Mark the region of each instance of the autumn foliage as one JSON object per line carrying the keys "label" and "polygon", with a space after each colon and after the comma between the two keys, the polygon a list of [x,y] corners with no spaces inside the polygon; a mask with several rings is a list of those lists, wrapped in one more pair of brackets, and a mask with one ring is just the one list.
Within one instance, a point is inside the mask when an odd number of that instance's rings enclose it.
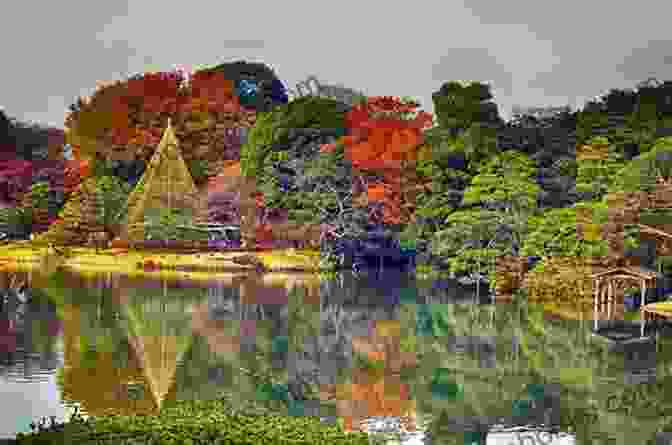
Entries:
{"label": "autumn foliage", "polygon": [[4,159],[0,161],[0,192],[2,201],[10,202],[14,202],[20,199],[20,195],[30,187],[33,173],[32,163],[28,161],[17,159]]}
{"label": "autumn foliage", "polygon": [[85,179],[91,174],[88,161],[75,159],[75,160],[65,160],[64,185],[64,193],[66,197],[72,194],[82,182]]}
{"label": "autumn foliage", "polygon": [[[224,126],[233,127],[236,120],[247,121],[249,110],[243,110],[235,93],[233,82],[217,72],[195,72],[187,84],[184,74],[178,71],[141,74],[126,80],[99,86],[92,97],[86,100],[80,100],[66,120],[66,125],[70,130],[70,142],[75,150],[81,150],[83,157],[90,158],[100,151],[113,149],[124,153],[124,158],[147,160],[160,140],[168,118],[172,118],[178,139],[187,143],[186,133],[204,128],[213,128],[217,124],[231,120]],[[202,157],[195,154],[185,153],[185,159]],[[194,146],[199,146],[200,141],[194,141]]]}
{"label": "autumn foliage", "polygon": [[[415,204],[406,205],[402,191],[403,178],[408,172],[407,165],[416,161],[418,149],[424,142],[422,130],[432,124],[432,116],[428,113],[416,110],[420,104],[414,102],[405,102],[395,97],[370,97],[367,102],[354,107],[346,116],[346,123],[351,133],[340,140],[345,146],[345,152],[354,167],[361,170],[370,170],[382,173],[384,182],[368,185],[367,196],[370,201],[383,203],[383,222],[390,224],[406,223],[410,220],[412,212],[408,210]],[[320,151],[326,152],[333,150],[333,146],[323,146]]]}
{"label": "autumn foliage", "polygon": [[74,160],[56,161],[28,161],[20,159],[1,159],[0,164],[0,201],[14,205],[18,204],[29,190],[32,184],[34,175],[46,173],[49,177],[50,187],[58,188],[63,187],[64,197],[68,197],[90,173],[87,162]]}
{"label": "autumn foliage", "polygon": [[346,146],[346,152],[354,167],[365,169],[373,169],[394,167],[404,160],[416,160],[416,149],[423,141],[422,130],[433,122],[430,114],[423,112],[419,112],[414,117],[406,118],[408,114],[412,113],[419,105],[415,103],[404,103],[400,99],[392,97],[372,97],[365,103],[353,108],[346,116],[346,125],[351,129],[351,135],[343,137],[343,142]]}
{"label": "autumn foliage", "polygon": [[384,201],[386,194],[386,190],[385,185],[381,184],[375,184],[368,187],[367,192],[367,196],[369,201],[373,201],[375,202],[380,201]]}

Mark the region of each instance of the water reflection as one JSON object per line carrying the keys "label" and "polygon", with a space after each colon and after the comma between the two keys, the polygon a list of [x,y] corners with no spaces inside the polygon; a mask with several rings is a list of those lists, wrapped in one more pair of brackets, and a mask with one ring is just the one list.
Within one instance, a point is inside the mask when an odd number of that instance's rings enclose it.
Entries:
{"label": "water reflection", "polygon": [[[29,384],[49,376],[63,407],[80,406],[84,415],[151,413],[178,400],[226,397],[233,407],[246,406],[289,414],[344,418],[351,429],[384,430],[383,423],[396,418],[396,430],[407,430],[406,438],[442,444],[472,438],[494,444],[499,434],[518,426],[550,426],[575,435],[577,440],[621,434],[612,425],[628,425],[631,443],[644,443],[655,433],[660,415],[670,404],[672,392],[663,385],[672,370],[668,337],[613,347],[593,336],[591,315],[582,308],[559,308],[518,298],[494,305],[487,294],[476,300],[473,289],[448,281],[420,282],[405,274],[342,275],[326,282],[312,276],[226,275],[203,282],[184,279],[139,279],[111,273],[87,276],[61,271],[48,276],[24,272],[19,275],[30,284],[31,303],[3,310],[0,337],[0,403],[7,404],[10,384]],[[24,393],[33,400],[32,419],[52,413],[40,412],[39,394]],[[1,437],[9,437],[24,428],[2,425]],[[366,366],[362,359],[381,360],[381,368]],[[0,274],[0,282],[8,284],[8,274]]]}
{"label": "water reflection", "polygon": [[26,294],[26,300],[19,305],[17,300],[11,301],[13,295],[5,295],[5,304],[0,312],[0,375],[8,381],[30,381],[34,382],[45,381],[62,363],[62,353],[59,349],[57,343],[61,329],[61,322],[56,315],[56,306],[47,299],[42,293],[29,290]]}

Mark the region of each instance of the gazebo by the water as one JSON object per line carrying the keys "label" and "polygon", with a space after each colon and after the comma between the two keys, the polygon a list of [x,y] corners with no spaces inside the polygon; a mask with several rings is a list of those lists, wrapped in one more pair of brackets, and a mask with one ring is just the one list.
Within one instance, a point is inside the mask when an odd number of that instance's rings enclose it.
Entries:
{"label": "gazebo by the water", "polygon": [[609,319],[611,310],[615,301],[617,292],[622,292],[634,282],[638,284],[641,290],[642,302],[643,307],[646,303],[646,289],[655,287],[656,279],[660,276],[655,271],[636,266],[621,266],[593,274],[591,276],[593,287],[594,325],[594,330],[598,331],[598,310],[603,304],[608,303]]}
{"label": "gazebo by the water", "polygon": [[[655,239],[656,245],[656,256],[658,260],[663,257],[668,257],[672,255],[672,233],[667,232],[651,226],[642,224],[638,224],[640,236],[647,238]],[[662,261],[658,261],[658,272],[662,274]]]}

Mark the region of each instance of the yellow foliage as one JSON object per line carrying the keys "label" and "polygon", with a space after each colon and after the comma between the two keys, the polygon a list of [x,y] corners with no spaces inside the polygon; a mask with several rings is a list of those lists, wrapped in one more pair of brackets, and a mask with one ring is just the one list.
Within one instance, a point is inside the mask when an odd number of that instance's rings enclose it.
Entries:
{"label": "yellow foliage", "polygon": [[401,329],[399,320],[376,320],[376,331],[377,335],[384,337],[399,337],[401,333]]}
{"label": "yellow foliage", "polygon": [[592,298],[592,284],[591,275],[596,272],[593,268],[591,259],[577,257],[565,258],[552,257],[554,258],[544,258],[540,266],[527,273],[523,281],[523,288],[527,291],[529,299],[548,301],[578,301]]}
{"label": "yellow foliage", "polygon": [[588,241],[598,241],[602,239],[601,234],[601,226],[598,224],[585,224],[583,227],[583,238]]}

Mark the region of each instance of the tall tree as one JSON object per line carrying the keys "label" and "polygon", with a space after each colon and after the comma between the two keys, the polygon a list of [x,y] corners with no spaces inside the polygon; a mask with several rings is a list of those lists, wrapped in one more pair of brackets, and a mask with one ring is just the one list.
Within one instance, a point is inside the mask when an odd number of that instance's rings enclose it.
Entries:
{"label": "tall tree", "polygon": [[408,223],[415,207],[414,194],[405,194],[403,189],[415,188],[416,164],[418,150],[423,141],[423,130],[433,121],[430,114],[417,110],[419,103],[392,97],[373,97],[353,108],[348,114],[346,120],[352,134],[342,138],[346,146],[345,153],[356,169],[380,172],[384,179],[381,184],[371,184],[370,197],[379,197],[383,202],[383,222],[395,225]]}
{"label": "tall tree", "polygon": [[536,211],[540,188],[535,181],[537,169],[535,163],[525,155],[515,151],[507,151],[489,160],[480,170],[479,174],[472,178],[471,183],[464,194],[463,205],[483,205],[488,208],[502,209],[514,228],[513,234],[516,245],[520,246],[526,229],[525,224],[527,217]]}
{"label": "tall tree", "polygon": [[517,255],[527,230],[526,223],[527,217],[536,211],[537,198],[540,188],[535,182],[536,166],[526,155],[513,151],[507,151],[495,157],[481,166],[477,175],[473,177],[463,196],[462,208],[451,213],[445,220],[446,227],[435,234],[432,249],[435,255],[446,255],[451,257],[449,261],[452,271],[458,273],[467,272],[482,275],[484,270],[491,278],[491,284],[494,283],[495,265],[496,257],[503,254]]}
{"label": "tall tree", "polygon": [[[99,87],[91,98],[72,107],[72,113],[67,117],[68,141],[84,158],[98,161],[102,159],[148,161],[160,139],[169,116],[181,143],[181,153],[196,181],[205,182],[206,178],[215,174],[217,166],[225,160],[237,158],[244,139],[244,129],[249,128],[253,125],[257,111],[253,106],[247,108],[245,101],[254,101],[262,80],[253,76],[259,75],[259,68],[245,71],[239,65],[232,70],[222,66],[193,73],[187,83],[183,72],[146,73]],[[279,94],[284,91],[282,85],[273,84],[271,89]],[[271,99],[271,104],[283,103],[281,98]]]}
{"label": "tall tree", "polygon": [[627,162],[620,171],[616,174],[613,182],[609,188],[609,191],[625,191],[629,192],[644,191],[650,191],[654,188],[658,178],[669,179],[672,175],[672,137],[658,138],[652,145],[651,150]]}
{"label": "tall tree", "polygon": [[452,138],[469,129],[475,123],[480,123],[486,125],[498,125],[501,121],[496,103],[492,101],[493,97],[489,85],[481,82],[473,82],[465,83],[457,81],[450,81],[443,84],[438,91],[433,93],[432,97],[440,127],[450,130]]}
{"label": "tall tree", "polygon": [[470,169],[475,170],[479,161],[489,157],[497,151],[497,140],[496,135],[497,129],[504,123],[501,119],[489,85],[479,82],[465,82],[451,81],[443,84],[432,96],[437,117],[438,125],[425,132],[430,145],[445,147],[442,151],[462,152],[470,163]]}
{"label": "tall tree", "polygon": [[622,153],[619,153],[606,137],[595,137],[590,139],[586,145],[578,147],[577,152],[577,164],[576,187],[578,192],[586,194],[585,199],[600,199],[607,191],[613,181],[616,177],[616,173],[624,167],[626,163]]}
{"label": "tall tree", "polygon": [[215,66],[199,70],[202,72],[223,74],[225,78],[231,80],[241,94],[242,99],[241,104],[258,112],[266,112],[270,111],[275,107],[282,104],[286,104],[288,100],[286,89],[272,68],[262,63],[256,63],[239,60],[239,61],[222,63]]}

